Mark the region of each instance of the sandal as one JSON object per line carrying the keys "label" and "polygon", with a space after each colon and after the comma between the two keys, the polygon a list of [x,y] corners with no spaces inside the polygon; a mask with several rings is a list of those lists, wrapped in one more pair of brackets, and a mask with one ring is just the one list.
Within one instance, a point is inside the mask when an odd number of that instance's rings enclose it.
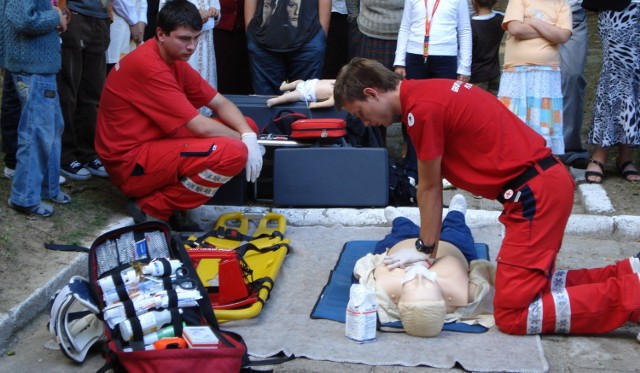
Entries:
{"label": "sandal", "polygon": [[65,193],[60,191],[55,197],[50,198],[51,201],[60,204],[67,204],[71,202],[71,197]]}
{"label": "sandal", "polygon": [[[601,170],[601,172],[593,171],[585,171],[585,179],[587,183],[592,184],[602,184],[602,183],[604,179],[604,169],[605,167],[603,163],[594,159],[590,159],[589,162],[590,163],[596,164]],[[589,178],[591,177],[598,177],[601,179],[598,181]]]}
{"label": "sandal", "polygon": [[45,203],[41,203],[37,205],[26,207],[17,205],[8,200],[8,206],[13,209],[17,211],[28,215],[32,215],[40,217],[49,217],[54,213],[53,207]]}
{"label": "sandal", "polygon": [[[632,161],[627,161],[623,163],[624,164],[618,166],[618,170],[621,176],[621,177],[630,182],[635,182],[639,180],[636,180],[630,179],[629,176],[631,176],[640,175],[636,169],[635,170],[635,166]],[[634,168],[625,171],[625,170],[630,164]]]}

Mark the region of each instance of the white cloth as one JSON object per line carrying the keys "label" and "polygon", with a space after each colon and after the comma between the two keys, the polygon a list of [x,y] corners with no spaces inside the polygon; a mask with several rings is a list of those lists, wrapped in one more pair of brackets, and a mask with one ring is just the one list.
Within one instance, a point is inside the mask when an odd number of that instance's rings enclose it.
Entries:
{"label": "white cloth", "polygon": [[316,85],[319,79],[311,79],[302,82],[297,85],[296,90],[300,95],[302,101],[307,102],[316,102],[317,99],[315,91]]}
{"label": "white cloth", "polygon": [[128,25],[132,26],[140,22],[147,24],[147,13],[148,5],[146,0],[112,0],[113,8],[113,13],[121,17],[126,21]]}
{"label": "white cloth", "polygon": [[139,22],[147,23],[147,0],[113,0],[113,21],[110,26],[110,43],[106,53],[106,60],[107,64],[115,64],[123,57],[134,49],[136,45],[131,39],[130,26],[137,24]]}
{"label": "white cloth", "polygon": [[[471,76],[472,40],[469,11],[467,0],[441,0],[431,22],[429,37],[429,55],[440,56],[458,56],[457,74]],[[425,0],[405,0],[405,7],[399,31],[394,63],[394,66],[405,66],[406,53],[423,55],[426,19]],[[428,13],[430,18],[436,0],[428,0]]]}
{"label": "white cloth", "polygon": [[341,14],[346,15],[347,13],[346,0],[333,0],[332,3],[332,12],[340,13]]}

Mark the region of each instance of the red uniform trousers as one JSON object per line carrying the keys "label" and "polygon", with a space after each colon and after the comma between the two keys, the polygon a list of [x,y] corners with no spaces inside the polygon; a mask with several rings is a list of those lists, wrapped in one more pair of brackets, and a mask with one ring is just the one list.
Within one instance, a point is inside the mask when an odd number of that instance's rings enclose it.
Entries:
{"label": "red uniform trousers", "polygon": [[500,220],[506,228],[505,236],[499,253],[495,284],[494,313],[497,326],[505,333],[515,334],[568,333],[574,334],[603,333],[616,328],[628,321],[637,322],[640,317],[640,278],[631,269],[629,259],[603,268],[562,271],[555,271],[555,260],[561,246],[565,228],[572,208],[574,191],[574,182],[566,168],[558,164],[543,171],[536,167],[540,174],[521,187],[519,201],[506,201]]}
{"label": "red uniform trousers", "polygon": [[[182,211],[199,207],[211,199],[220,186],[242,171],[247,162],[247,148],[240,139],[225,137],[212,137],[208,138],[186,137],[191,133],[184,128],[171,137],[148,143],[141,144],[135,160],[136,166],[130,176],[119,187],[124,194],[130,197],[135,197],[138,205],[142,211],[156,218],[168,220],[175,211]],[[251,127],[257,132],[257,126],[251,118],[245,118]]]}

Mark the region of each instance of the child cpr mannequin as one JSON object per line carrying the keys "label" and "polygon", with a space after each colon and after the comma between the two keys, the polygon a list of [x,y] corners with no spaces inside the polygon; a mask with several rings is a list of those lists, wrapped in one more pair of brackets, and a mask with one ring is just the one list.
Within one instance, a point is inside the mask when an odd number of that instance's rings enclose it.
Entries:
{"label": "child cpr mannequin", "polygon": [[279,90],[286,92],[279,96],[267,100],[267,106],[272,106],[301,101],[307,102],[310,108],[328,108],[334,106],[333,91],[335,79],[311,79],[309,80],[297,80],[291,83],[283,82]]}
{"label": "child cpr mannequin", "polygon": [[[375,288],[378,305],[378,316],[382,324],[400,320],[407,334],[422,337],[432,337],[438,335],[446,321],[457,321],[478,324],[491,328],[494,324],[492,303],[494,291],[495,266],[486,260],[473,259],[470,263],[461,250],[450,242],[439,240],[436,260],[431,267],[424,261],[417,262],[407,266],[398,266],[398,257],[420,255],[415,248],[416,237],[399,241],[384,253],[376,255],[371,253],[357,261],[354,270],[354,276],[362,283]],[[469,229],[458,233],[470,235]],[[458,215],[457,219],[464,218]]]}

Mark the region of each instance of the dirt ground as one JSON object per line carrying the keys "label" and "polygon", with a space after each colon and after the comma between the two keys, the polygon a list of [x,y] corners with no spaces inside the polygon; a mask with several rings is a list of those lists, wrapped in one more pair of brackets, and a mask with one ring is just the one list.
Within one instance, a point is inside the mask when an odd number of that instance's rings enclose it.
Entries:
{"label": "dirt ground", "polygon": [[[125,215],[125,198],[105,179],[94,178],[87,182],[69,182],[61,188],[74,198],[71,204],[64,206],[55,206],[56,211],[53,217],[48,219],[30,218],[16,212],[6,206],[11,184],[9,180],[0,177],[0,279],[0,314],[5,313],[25,299],[31,293],[54,275],[78,254],[50,251],[43,247],[43,242],[71,243],[88,245],[96,237],[96,233],[110,221]],[[637,215],[640,198],[640,183],[633,184],[625,181],[613,174],[615,158],[611,157],[607,166],[610,171],[604,185],[616,211],[615,215]],[[590,16],[591,38],[590,56],[586,75],[589,79],[586,110],[590,110],[599,68],[599,45],[593,16]],[[479,201],[470,198],[470,208],[479,208]],[[636,149],[635,156],[636,164],[640,164],[640,153]],[[587,111],[584,118],[589,118]],[[588,119],[584,127],[588,127]]]}

